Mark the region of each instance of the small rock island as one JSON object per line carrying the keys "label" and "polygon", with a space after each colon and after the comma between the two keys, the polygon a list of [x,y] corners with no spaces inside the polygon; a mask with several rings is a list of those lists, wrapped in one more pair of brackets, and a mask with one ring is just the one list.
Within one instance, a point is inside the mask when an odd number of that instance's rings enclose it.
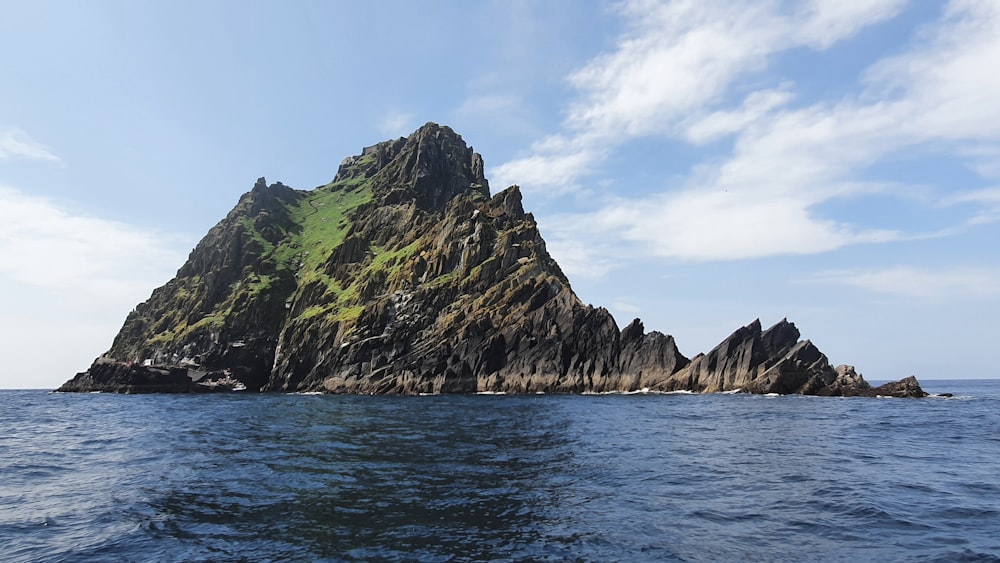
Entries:
{"label": "small rock island", "polygon": [[765,330],[757,320],[739,329],[708,353],[685,358],[670,335],[646,331],[638,318],[621,330],[608,310],[582,303],[547,250],[532,215],[524,211],[517,185],[491,196],[482,158],[448,127],[428,123],[408,137],[379,143],[343,160],[332,182],[306,192],[261,179],[199,243],[174,277],[129,314],[109,351],[58,391],[140,393],[233,391],[392,394],[500,392],[513,393],[578,393],[672,391],[916,397],[926,396],[913,376],[875,389],[851,366],[836,367],[786,319]]}

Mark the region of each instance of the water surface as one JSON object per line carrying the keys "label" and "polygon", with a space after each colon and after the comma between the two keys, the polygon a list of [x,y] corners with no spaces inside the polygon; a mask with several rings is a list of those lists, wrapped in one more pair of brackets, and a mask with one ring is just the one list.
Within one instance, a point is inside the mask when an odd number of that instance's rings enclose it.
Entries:
{"label": "water surface", "polygon": [[523,560],[636,561],[1000,561],[1000,380],[925,382],[927,391],[955,391],[956,397],[919,400],[711,395],[389,397],[273,395],[134,396],[0,391],[0,544],[7,561],[168,561],[399,560],[414,561]]}

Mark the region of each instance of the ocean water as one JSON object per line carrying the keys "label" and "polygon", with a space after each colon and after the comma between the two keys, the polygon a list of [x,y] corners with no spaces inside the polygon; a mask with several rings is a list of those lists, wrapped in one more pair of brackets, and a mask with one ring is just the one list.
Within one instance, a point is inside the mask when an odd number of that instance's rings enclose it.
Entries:
{"label": "ocean water", "polygon": [[365,397],[361,396],[262,395],[134,396],[0,390],[0,560],[7,561],[904,561],[1000,561],[1000,380],[923,382],[929,392],[954,392],[956,397],[918,400],[717,395]]}

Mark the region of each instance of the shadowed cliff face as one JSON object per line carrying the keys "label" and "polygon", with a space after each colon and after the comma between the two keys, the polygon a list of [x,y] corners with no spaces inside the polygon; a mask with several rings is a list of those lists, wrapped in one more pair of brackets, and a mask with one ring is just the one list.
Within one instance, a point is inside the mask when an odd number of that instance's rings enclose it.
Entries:
{"label": "shadowed cliff face", "polygon": [[245,387],[251,390],[368,393],[515,392],[592,392],[662,390],[850,394],[869,387],[853,370],[835,371],[824,356],[787,321],[763,332],[758,321],[741,329],[715,349],[690,361],[678,351],[672,336],[646,331],[638,318],[621,331],[608,311],[580,303],[563,272],[549,255],[532,215],[523,210],[519,188],[515,185],[491,197],[481,157],[448,127],[427,124],[408,137],[377,144],[343,161],[332,183],[305,192],[259,180],[227,216],[207,233],[175,276],[130,314],[108,353],[85,372],[63,386],[62,390],[191,391]]}

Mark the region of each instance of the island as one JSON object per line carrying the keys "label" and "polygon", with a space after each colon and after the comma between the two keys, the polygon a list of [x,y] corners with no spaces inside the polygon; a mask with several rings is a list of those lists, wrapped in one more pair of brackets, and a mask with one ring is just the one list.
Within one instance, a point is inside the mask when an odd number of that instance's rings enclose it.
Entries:
{"label": "island", "polygon": [[407,137],[378,143],[342,161],[332,182],[308,191],[261,179],[197,245],[175,276],[129,314],[109,350],[57,390],[71,392],[163,393],[236,391],[383,394],[498,393],[732,392],[853,396],[921,397],[926,395],[914,377],[873,388],[851,365],[835,366],[786,319],[764,330],[758,319],[739,329],[712,350],[689,359],[679,351],[672,336],[646,329],[638,318],[621,329],[607,309],[582,303],[545,245],[532,214],[524,211],[518,185],[491,195],[482,157],[449,127],[428,123]]}

